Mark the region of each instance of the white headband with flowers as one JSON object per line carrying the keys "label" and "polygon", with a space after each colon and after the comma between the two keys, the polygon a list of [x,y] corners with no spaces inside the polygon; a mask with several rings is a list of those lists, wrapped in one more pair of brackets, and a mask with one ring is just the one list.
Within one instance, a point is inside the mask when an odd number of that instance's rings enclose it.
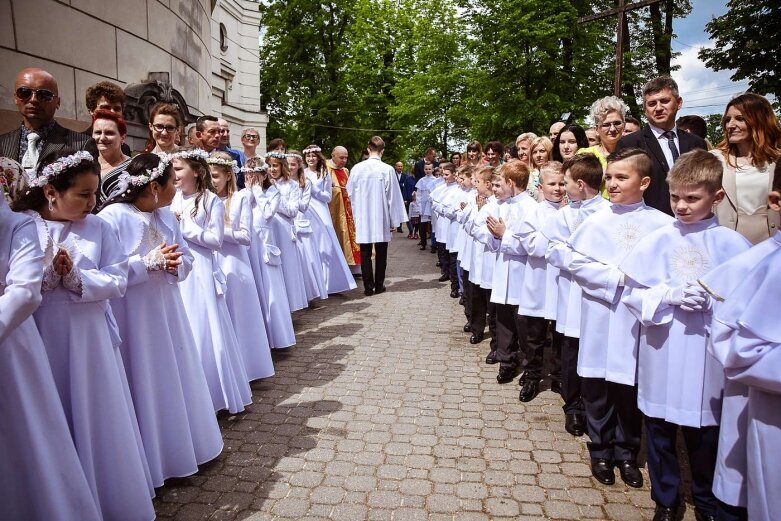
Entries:
{"label": "white headband with flowers", "polygon": [[60,158],[44,167],[39,174],[33,175],[28,180],[29,187],[42,187],[50,182],[50,178],[55,177],[68,169],[73,167],[84,161],[93,161],[94,159],[90,153],[85,151],[80,151],[71,155]]}
{"label": "white headband with flowers", "polygon": [[304,156],[310,153],[317,153],[322,151],[320,147],[316,146],[311,146],[306,148],[301,152]]}
{"label": "white headband with flowers", "polygon": [[230,167],[234,174],[236,174],[240,171],[237,162],[234,160],[227,160],[219,157],[209,156],[206,160],[207,164],[216,165]]}
{"label": "white headband with flowers", "polygon": [[264,163],[262,164],[257,165],[259,166],[251,167],[242,167],[238,170],[243,173],[247,174],[248,173],[262,173],[268,170],[268,166]]}
{"label": "white headband with flowers", "polygon": [[160,177],[169,165],[172,159],[171,156],[165,153],[156,154],[160,157],[160,163],[153,169],[146,169],[144,173],[133,175],[124,170],[117,179],[117,184],[108,197],[108,201],[129,192],[131,186],[143,186]]}
{"label": "white headband with flowers", "polygon": [[286,153],[286,158],[289,159],[294,158],[300,161],[303,161],[303,157],[299,154],[295,153],[288,153],[287,155]]}
{"label": "white headband with flowers", "polygon": [[282,159],[287,160],[289,156],[287,154],[275,151],[272,151],[267,154],[266,158]]}
{"label": "white headband with flowers", "polygon": [[193,158],[206,160],[209,158],[209,154],[204,150],[200,148],[194,148],[192,149],[179,151],[169,155],[170,160],[172,161],[176,159],[186,159]]}

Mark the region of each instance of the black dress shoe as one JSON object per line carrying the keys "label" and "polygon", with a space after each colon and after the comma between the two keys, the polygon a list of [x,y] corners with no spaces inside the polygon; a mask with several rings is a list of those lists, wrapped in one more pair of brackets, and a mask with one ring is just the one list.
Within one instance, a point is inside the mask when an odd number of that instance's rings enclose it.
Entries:
{"label": "black dress shoe", "polygon": [[437,267],[441,267],[441,264],[438,260],[435,266]]}
{"label": "black dress shoe", "polygon": [[436,249],[432,249],[431,248],[430,253],[434,254],[438,252],[437,251]]}
{"label": "black dress shoe", "polygon": [[365,288],[364,293],[367,296],[371,296],[375,294],[374,290],[370,289],[366,289]]}
{"label": "black dress shoe", "polygon": [[696,509],[695,510],[695,520],[698,521],[716,521],[717,517],[713,514],[706,514]]}
{"label": "black dress shoe", "polygon": [[496,353],[495,351],[491,351],[486,357],[485,362],[487,364],[494,364],[498,363],[498,362],[495,357],[496,357]]}
{"label": "black dress shoe", "polygon": [[508,365],[504,365],[500,367],[499,372],[497,376],[497,381],[499,384],[503,384],[511,382],[514,380],[518,373],[517,367]]}
{"label": "black dress shoe", "polygon": [[424,245],[423,245],[419,248],[421,251],[425,251],[426,250],[426,246]]}
{"label": "black dress shoe", "polygon": [[[483,333],[473,333],[470,337],[469,341],[471,345],[472,344],[476,344],[481,343],[484,337]],[[488,363],[492,363],[490,362],[485,362]]]}
{"label": "black dress shoe", "polygon": [[562,391],[562,389],[560,381],[556,380],[551,380],[550,390],[555,393],[561,395]]}
{"label": "black dress shoe", "polygon": [[654,513],[653,521],[675,521],[677,518],[677,507],[666,507],[661,505],[657,505]]}
{"label": "black dress shoe", "polygon": [[450,297],[453,298],[458,298],[459,296],[459,291],[457,290],[452,290],[450,294]]}
{"label": "black dress shoe", "polygon": [[565,430],[572,435],[576,437],[582,436],[584,433],[584,427],[581,414],[575,413],[567,413],[565,416]]}
{"label": "black dress shoe", "polygon": [[462,295],[460,295],[459,304],[460,305],[464,306],[466,302],[464,296]]}
{"label": "black dress shoe", "polygon": [[641,488],[643,485],[643,477],[635,462],[627,460],[622,460],[617,463],[622,480],[629,486],[635,488]]}
{"label": "black dress shoe", "polygon": [[539,391],[539,383],[537,379],[531,379],[524,381],[523,385],[519,394],[519,400],[525,403],[530,401],[534,399],[537,395]]}
{"label": "black dress shoe", "polygon": [[606,459],[600,458],[594,458],[591,462],[591,471],[594,478],[601,483],[605,485],[613,485],[615,482],[614,467],[612,462]]}
{"label": "black dress shoe", "polygon": [[377,288],[374,291],[375,294],[379,294],[383,293],[388,290],[387,289],[385,286],[381,286]]}
{"label": "black dress shoe", "polygon": [[440,282],[450,281],[449,280],[449,275],[441,275],[438,280]]}
{"label": "black dress shoe", "polygon": [[466,332],[471,332],[471,328],[470,323],[466,323],[463,327],[463,331]]}

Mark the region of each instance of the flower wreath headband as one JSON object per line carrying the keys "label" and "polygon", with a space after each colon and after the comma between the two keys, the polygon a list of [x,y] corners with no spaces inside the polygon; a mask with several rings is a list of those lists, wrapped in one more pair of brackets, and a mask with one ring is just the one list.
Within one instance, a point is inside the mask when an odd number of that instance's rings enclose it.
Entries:
{"label": "flower wreath headband", "polygon": [[234,174],[236,174],[240,172],[237,162],[234,160],[228,160],[217,157],[209,156],[206,160],[207,164],[216,165],[230,167]]}
{"label": "flower wreath headband", "polygon": [[294,158],[298,160],[303,162],[303,158],[302,155],[295,153],[288,153],[290,154],[285,154],[287,159]]}
{"label": "flower wreath headband", "polygon": [[306,147],[301,153],[305,156],[310,153],[315,153],[322,152],[321,148],[317,146]]}
{"label": "flower wreath headband", "polygon": [[124,194],[129,194],[132,186],[138,187],[143,186],[160,177],[165,171],[170,164],[173,158],[171,155],[165,153],[157,154],[160,158],[160,162],[154,169],[146,169],[144,173],[132,175],[127,171],[123,171],[117,179],[117,184],[106,199],[111,200]]}
{"label": "flower wreath headband", "polygon": [[31,187],[42,187],[49,183],[51,178],[53,178],[84,161],[94,161],[93,156],[88,152],[82,150],[71,155],[60,158],[44,167],[39,174],[28,175],[28,185]]}
{"label": "flower wreath headband", "polygon": [[239,171],[246,174],[257,173],[263,173],[268,170],[268,166],[264,163],[254,167],[240,167]]}
{"label": "flower wreath headband", "polygon": [[266,157],[267,158],[282,159],[287,160],[289,156],[289,155],[284,153],[273,151],[274,152],[269,152]]}

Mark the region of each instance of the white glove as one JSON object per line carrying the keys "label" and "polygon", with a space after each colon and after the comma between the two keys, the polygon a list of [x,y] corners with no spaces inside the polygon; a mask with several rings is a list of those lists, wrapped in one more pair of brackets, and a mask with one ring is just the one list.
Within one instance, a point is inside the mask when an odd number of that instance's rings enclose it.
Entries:
{"label": "white glove", "polygon": [[712,300],[708,292],[697,283],[690,283],[683,291],[683,297],[680,306],[682,310],[691,312],[696,311],[708,312],[712,306]]}
{"label": "white glove", "polygon": [[671,287],[673,288],[668,289],[662,302],[670,306],[680,306],[682,302],[684,296],[683,292],[684,288],[683,286]]}
{"label": "white glove", "polygon": [[161,252],[161,248],[162,247],[158,246],[142,258],[147,271],[160,271],[165,269],[166,265],[166,260]]}

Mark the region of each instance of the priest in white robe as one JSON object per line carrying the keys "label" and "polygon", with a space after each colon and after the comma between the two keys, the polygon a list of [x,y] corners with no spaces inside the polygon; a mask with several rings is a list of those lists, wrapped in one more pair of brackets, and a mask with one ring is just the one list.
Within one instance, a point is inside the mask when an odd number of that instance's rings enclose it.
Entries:
{"label": "priest in white robe", "polygon": [[[387,259],[387,248],[392,235],[392,231],[408,220],[401,192],[393,167],[381,161],[384,150],[384,141],[378,136],[373,136],[368,143],[369,159],[356,164],[346,186],[353,210],[356,227],[356,238],[360,248],[362,277],[364,285],[364,292],[367,296],[382,293],[386,290],[384,283]],[[376,271],[372,265],[372,249],[376,257]]]}

